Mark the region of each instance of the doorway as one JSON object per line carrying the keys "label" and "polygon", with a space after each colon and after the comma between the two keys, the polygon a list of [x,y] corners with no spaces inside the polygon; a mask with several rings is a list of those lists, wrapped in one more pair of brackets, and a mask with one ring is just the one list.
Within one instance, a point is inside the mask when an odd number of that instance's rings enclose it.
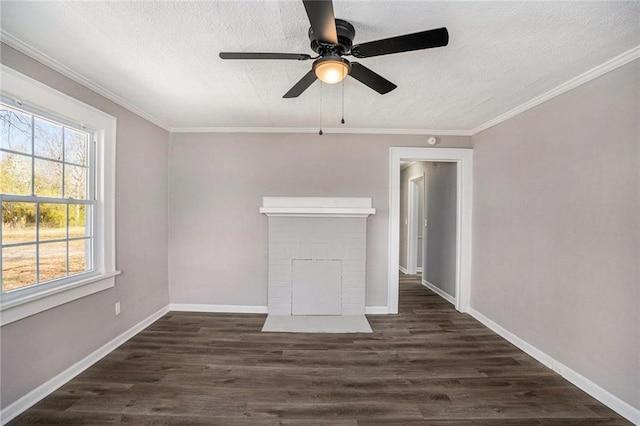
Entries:
{"label": "doorway", "polygon": [[398,313],[399,280],[398,275],[399,266],[400,216],[400,166],[402,161],[420,161],[451,162],[456,164],[457,188],[455,265],[455,308],[461,312],[467,312],[469,307],[471,259],[472,159],[472,149],[431,148],[407,148],[391,147],[390,152],[390,170],[389,231],[388,284],[388,312],[392,314]]}
{"label": "doorway", "polygon": [[408,211],[407,266],[407,273],[411,275],[419,273],[423,273],[424,264],[423,263],[423,256],[424,244],[427,240],[424,238],[425,224],[425,176],[423,172],[421,174],[409,178],[408,198]]}

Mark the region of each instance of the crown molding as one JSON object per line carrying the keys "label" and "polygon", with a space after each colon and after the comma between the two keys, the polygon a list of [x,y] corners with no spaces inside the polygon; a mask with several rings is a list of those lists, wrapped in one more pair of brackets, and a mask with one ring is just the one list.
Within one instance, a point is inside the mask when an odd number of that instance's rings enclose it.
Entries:
{"label": "crown molding", "polygon": [[3,29],[0,29],[0,41],[17,50],[29,57],[56,71],[66,77],[81,85],[106,98],[124,108],[146,120],[168,131],[172,128],[161,120],[149,114],[137,107],[129,103],[117,95],[73,70],[7,32]]}
{"label": "crown molding", "polygon": [[636,59],[640,58],[640,46],[637,46],[597,66],[558,86],[553,89],[526,102],[517,107],[502,114],[472,129],[469,133],[473,136],[498,124],[503,122],[551,99],[567,92],[592,80],[618,68]]}
{"label": "crown molding", "polygon": [[[415,135],[452,136],[471,136],[471,132],[467,130],[420,129],[400,129],[378,128],[326,128],[322,127],[323,134],[365,134],[388,135]],[[171,133],[299,133],[317,134],[320,128],[274,127],[179,127],[170,129]]]}

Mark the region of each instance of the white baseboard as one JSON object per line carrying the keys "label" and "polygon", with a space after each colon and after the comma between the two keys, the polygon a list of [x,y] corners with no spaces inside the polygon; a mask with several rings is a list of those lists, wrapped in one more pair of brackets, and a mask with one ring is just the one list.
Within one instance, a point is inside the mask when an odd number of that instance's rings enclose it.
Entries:
{"label": "white baseboard", "polygon": [[400,273],[401,271],[404,274],[408,274],[408,272],[406,268],[400,265],[399,266]]}
{"label": "white baseboard", "polygon": [[169,312],[169,306],[165,306],[156,312],[132,327],[67,369],[14,402],[3,409],[0,413],[1,424],[4,425],[63,385],[68,382],[108,354],[135,335]]}
{"label": "white baseboard", "polygon": [[[250,313],[267,314],[267,306],[243,305],[221,305],[199,304],[173,304],[173,303],[168,306],[171,311],[194,312],[226,313]],[[389,313],[387,306],[367,306],[364,313],[368,315],[385,314]]]}
{"label": "white baseboard", "polygon": [[387,306],[369,306],[365,307],[365,314],[368,315],[384,315],[389,314],[389,310]]}
{"label": "white baseboard", "polygon": [[455,306],[456,301],[455,298],[450,295],[442,290],[433,284],[423,279],[422,278],[421,284],[426,287],[447,301]]}
{"label": "white baseboard", "polygon": [[547,354],[504,328],[471,307],[470,306],[468,313],[489,328],[514,345],[560,375],[567,380],[588,394],[613,410],[630,421],[635,424],[640,425],[640,409],[634,407],[609,392],[587,378]]}
{"label": "white baseboard", "polygon": [[267,306],[253,305],[224,305],[202,304],[186,304],[172,303],[168,306],[171,311],[193,312],[225,313],[246,313],[267,314]]}
{"label": "white baseboard", "polygon": [[416,267],[416,273],[421,273],[423,272],[423,268],[421,267]]}

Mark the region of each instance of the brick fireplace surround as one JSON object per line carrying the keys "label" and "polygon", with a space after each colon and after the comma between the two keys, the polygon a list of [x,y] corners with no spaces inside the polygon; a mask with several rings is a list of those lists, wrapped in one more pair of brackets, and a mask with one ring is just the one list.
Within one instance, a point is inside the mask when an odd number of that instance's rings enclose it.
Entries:
{"label": "brick fireplace surround", "polygon": [[268,315],[286,316],[295,315],[341,315],[346,316],[365,315],[366,231],[366,218],[375,212],[370,198],[264,197],[261,212],[269,217],[268,246]]}

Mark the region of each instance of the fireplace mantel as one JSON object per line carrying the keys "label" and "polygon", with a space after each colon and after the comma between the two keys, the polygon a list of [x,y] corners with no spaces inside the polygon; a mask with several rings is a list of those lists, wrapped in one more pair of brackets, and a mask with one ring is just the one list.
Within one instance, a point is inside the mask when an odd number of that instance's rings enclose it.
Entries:
{"label": "fireplace mantel", "polygon": [[375,210],[372,206],[372,199],[367,197],[263,197],[263,205],[260,209],[260,213],[270,216],[305,217],[354,217],[365,218],[372,214],[375,214]]}

